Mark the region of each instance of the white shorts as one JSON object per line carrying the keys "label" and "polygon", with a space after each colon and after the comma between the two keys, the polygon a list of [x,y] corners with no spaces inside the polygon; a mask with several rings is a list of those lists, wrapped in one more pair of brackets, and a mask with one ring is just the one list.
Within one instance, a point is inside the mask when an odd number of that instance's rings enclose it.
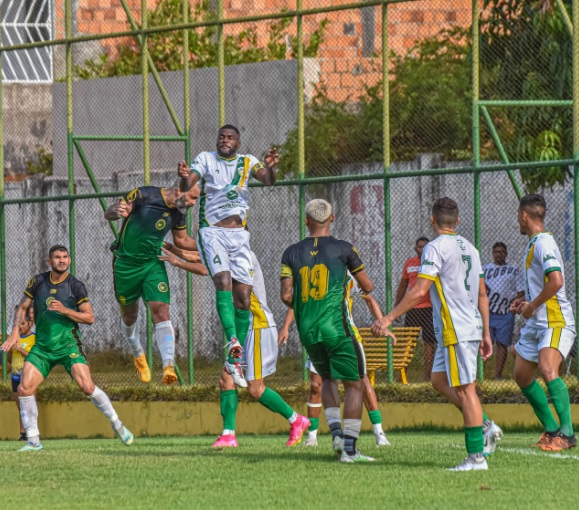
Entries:
{"label": "white shorts", "polygon": [[438,342],[433,363],[432,372],[446,372],[450,387],[462,386],[474,382],[477,376],[478,357],[480,345],[480,340],[474,341],[459,342],[456,344],[446,347],[444,347]]}
{"label": "white shorts", "polygon": [[[363,374],[367,376],[367,370],[365,353],[363,348],[363,344],[359,341],[357,345],[363,361]],[[305,368],[309,371],[315,374],[319,374],[318,373],[308,356],[305,364]]]}
{"label": "white shorts", "polygon": [[546,348],[550,347],[559,351],[564,359],[567,357],[574,344],[576,335],[574,326],[559,328],[538,329],[526,325],[521,329],[519,341],[515,345],[515,349],[520,356],[524,359],[531,362],[538,363],[540,350]]}
{"label": "white shorts", "polygon": [[276,365],[278,354],[278,333],[276,327],[267,328],[254,330],[250,328],[246,341],[242,349],[242,363],[247,365],[245,378],[249,381],[254,380],[260,380],[276,372]]}
{"label": "white shorts", "polygon": [[243,228],[204,227],[198,231],[197,241],[203,264],[207,269],[211,277],[223,271],[230,272],[233,279],[241,283],[253,285],[253,267],[250,248],[250,233]]}

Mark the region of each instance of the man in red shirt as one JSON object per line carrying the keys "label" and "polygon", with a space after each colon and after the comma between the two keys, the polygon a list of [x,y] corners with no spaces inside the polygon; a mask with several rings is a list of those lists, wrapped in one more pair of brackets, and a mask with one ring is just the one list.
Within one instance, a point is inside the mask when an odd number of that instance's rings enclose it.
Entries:
{"label": "man in red shirt", "polygon": [[[430,381],[432,367],[436,345],[436,339],[433,326],[432,307],[429,294],[425,298],[413,308],[407,312],[405,319],[405,327],[421,327],[424,350],[424,379]],[[425,237],[419,237],[415,244],[415,251],[417,256],[407,259],[404,265],[400,282],[396,295],[396,301],[395,305],[398,305],[403,298],[407,290],[413,287],[416,281],[421,264],[421,257],[424,246],[430,241]]]}

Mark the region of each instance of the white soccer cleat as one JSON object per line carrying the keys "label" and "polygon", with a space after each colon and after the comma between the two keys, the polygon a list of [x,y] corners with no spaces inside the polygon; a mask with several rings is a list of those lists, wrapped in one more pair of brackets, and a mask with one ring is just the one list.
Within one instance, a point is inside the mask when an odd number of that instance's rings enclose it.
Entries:
{"label": "white soccer cleat", "polygon": [[304,446],[307,447],[317,447],[318,445],[317,438],[309,438],[305,441]]}
{"label": "white soccer cleat", "polygon": [[338,456],[341,456],[344,450],[344,440],[343,438],[339,436],[335,436],[333,439],[333,449],[334,453]]}
{"label": "white soccer cleat", "polygon": [[224,365],[224,370],[232,376],[235,385],[243,388],[247,388],[248,386],[247,382],[244,376],[242,366],[239,362],[230,363],[226,361]]}
{"label": "white soccer cleat", "polygon": [[373,462],[376,460],[371,457],[363,455],[358,449],[354,455],[348,455],[344,450],[342,453],[340,458],[340,462],[347,463],[362,463]]}
{"label": "white soccer cleat", "polygon": [[464,459],[462,463],[452,468],[449,468],[448,471],[460,471],[483,470],[488,470],[488,466],[485,456],[480,454],[476,456],[474,455],[469,455]]}
{"label": "white soccer cleat", "polygon": [[497,444],[501,440],[503,436],[503,432],[501,428],[493,421],[489,420],[490,424],[486,427],[483,426],[484,432],[483,430],[484,444],[484,455],[487,456],[492,455],[495,451]]}
{"label": "white soccer cleat", "polygon": [[383,446],[391,446],[391,444],[382,430],[379,434],[375,434],[376,444],[378,447]]}

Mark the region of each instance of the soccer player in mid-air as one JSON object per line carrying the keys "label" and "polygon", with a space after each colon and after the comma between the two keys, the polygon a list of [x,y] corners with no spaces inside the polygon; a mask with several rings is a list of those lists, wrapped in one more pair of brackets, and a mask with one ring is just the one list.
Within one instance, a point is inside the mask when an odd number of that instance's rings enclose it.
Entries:
{"label": "soccer player in mid-air", "polygon": [[[352,333],[358,342],[364,361],[364,375],[362,379],[364,386],[364,403],[371,421],[377,446],[389,446],[390,444],[382,428],[382,416],[378,406],[376,394],[366,374],[365,359],[363,348],[362,339],[354,323],[352,315],[353,301],[355,295],[361,296],[375,320],[381,319],[382,315],[379,305],[372,295],[362,292],[355,279],[349,273],[346,285],[345,304],[347,311],[347,317]],[[310,384],[310,391],[307,404],[308,408],[308,417],[311,423],[308,429],[308,437],[304,446],[318,446],[317,438],[322,402],[322,379],[309,359],[305,364],[309,372]],[[289,336],[289,328],[294,319],[294,311],[289,307],[284,321],[279,333],[279,343],[286,343]],[[332,381],[336,386],[337,392],[337,381]]]}
{"label": "soccer player in mid-air", "polygon": [[136,369],[141,381],[147,383],[151,381],[151,373],[139,336],[139,297],[149,305],[155,329],[156,342],[162,358],[163,368],[162,383],[170,385],[177,381],[174,365],[175,357],[175,336],[170,317],[170,293],[169,282],[164,262],[159,259],[166,234],[171,231],[174,245],[169,245],[172,251],[187,250],[191,252],[197,250],[195,240],[187,235],[185,210],[195,204],[199,196],[199,188],[195,186],[188,193],[183,193],[177,188],[162,188],[151,185],[134,189],[106,210],[103,216],[109,221],[123,220],[118,239],[113,243],[115,296],[120,306],[122,331],[133,355]]}
{"label": "soccer player in mid-air", "polygon": [[[373,289],[373,284],[367,275],[362,261],[355,247],[349,243],[330,236],[330,226],[334,219],[330,203],[321,199],[314,199],[306,205],[306,220],[309,236],[300,242],[287,248],[282,257],[281,282],[281,300],[293,310],[301,342],[316,370],[322,378],[322,398],[327,423],[332,434],[334,450],[340,457],[341,462],[352,463],[373,461],[374,459],[361,454],[355,446],[361,427],[364,386],[361,379],[364,371],[363,355],[348,323],[344,297],[348,270],[365,294],[369,294]],[[340,396],[335,390],[334,380],[341,380],[345,386],[344,423],[343,431],[340,415]]]}
{"label": "soccer player in mid-air", "polygon": [[82,348],[79,324],[93,324],[94,316],[85,285],[68,272],[71,261],[68,249],[60,244],[50,248],[48,262],[52,270],[36,275],[30,279],[15,314],[12,331],[7,341],[2,344],[2,350],[7,352],[18,342],[19,334],[18,325],[26,315],[27,311],[33,302],[36,325],[36,342],[25,360],[18,392],[21,418],[26,431],[28,443],[18,451],[35,451],[43,449],[38,428],[38,411],[35,395],[37,388],[46,378],[54,367],[58,365],[63,366],[79,387],[97,408],[110,422],[114,431],[125,445],[133,444],[133,435],[120,421],[107,395],[94,384]]}
{"label": "soccer player in mid-air", "polygon": [[[532,194],[523,197],[520,201],[518,216],[520,232],[529,237],[523,261],[524,267],[525,297],[514,300],[510,310],[525,317],[526,322],[520,333],[520,339],[515,345],[516,357],[514,371],[514,378],[524,394],[544,428],[544,432],[536,446],[545,451],[560,451],[576,447],[577,441],[573,430],[569,394],[565,383],[559,376],[560,364],[568,355],[575,341],[575,322],[571,304],[566,297],[563,260],[557,245],[551,233],[545,232],[544,223],[546,204],[544,197],[538,194]],[[559,424],[551,411],[545,392],[535,378],[537,366],[544,381],[559,419]]]}
{"label": "soccer player in mid-air", "polygon": [[[299,443],[304,432],[310,424],[309,419],[300,415],[291,408],[278,393],[266,386],[264,379],[275,373],[278,354],[278,334],[273,315],[267,303],[264,277],[258,260],[252,250],[251,254],[254,273],[250,309],[250,325],[242,356],[242,364],[246,366],[246,380],[248,384],[248,391],[252,397],[265,407],[275,413],[279,414],[290,422],[290,433],[286,446],[293,446]],[[236,414],[238,406],[238,393],[232,376],[226,371],[222,371],[220,382],[220,393],[221,413],[223,420],[223,433],[212,446],[218,448],[238,447],[235,431]],[[167,253],[164,259],[175,266],[191,271],[188,267],[178,261],[174,254]]]}
{"label": "soccer player in mid-air", "polygon": [[218,130],[217,151],[199,153],[189,168],[184,161],[179,164],[180,189],[186,191],[199,182],[201,186],[198,241],[202,260],[215,285],[217,310],[227,341],[228,356],[224,368],[231,374],[236,385],[247,388],[240,361],[242,349],[249,328],[250,314],[250,303],[253,275],[248,232],[245,228],[248,211],[248,183],[251,176],[268,186],[273,186],[277,180],[273,168],[278,160],[277,150],[273,147],[264,158],[265,165],[253,156],[238,153],[240,146],[240,132],[235,126],[225,125]]}
{"label": "soccer player in mid-air", "polygon": [[[417,281],[396,307],[372,326],[372,334],[394,336],[388,329],[393,321],[414,307],[429,291],[433,307],[433,322],[438,344],[433,364],[432,381],[434,387],[463,411],[465,438],[468,455],[462,463],[451,469],[452,471],[485,470],[489,467],[484,454],[485,440],[483,433],[483,410],[475,388],[478,353],[486,360],[492,353],[492,345],[490,337],[488,301],[479,254],[469,241],[455,232],[459,221],[458,206],[454,200],[446,197],[435,201],[432,207],[431,222],[438,237],[424,247]],[[487,425],[489,440],[493,444],[488,447],[494,451],[494,445],[502,436],[502,431],[490,421]]]}

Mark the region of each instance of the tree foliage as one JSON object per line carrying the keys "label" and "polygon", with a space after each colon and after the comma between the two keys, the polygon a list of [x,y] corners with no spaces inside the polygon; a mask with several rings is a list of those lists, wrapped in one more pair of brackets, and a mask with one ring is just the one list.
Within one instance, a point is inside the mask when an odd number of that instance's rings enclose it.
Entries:
{"label": "tree foliage", "polygon": [[[295,58],[297,51],[297,41],[295,37],[285,35],[292,22],[292,18],[283,18],[269,23],[267,31],[268,39],[265,45],[260,46],[257,25],[244,25],[244,29],[235,34],[224,36],[225,64],[230,65],[284,59],[288,56]],[[142,50],[138,41],[134,38],[127,38],[114,49],[110,49],[95,59],[85,61],[83,65],[74,67],[75,76],[81,79],[87,79],[140,74]],[[147,39],[147,49],[158,71],[173,71],[182,69],[184,60],[183,49],[183,30],[150,34]],[[216,25],[188,30],[189,48],[188,60],[190,68],[198,68],[216,66],[218,58],[218,28]],[[185,22],[182,15],[182,0],[159,0],[155,7],[147,12],[147,23],[149,27],[166,26]],[[317,56],[319,47],[323,40],[328,22],[327,18],[321,21],[317,29],[311,33],[309,39],[304,45],[304,56],[309,57]],[[189,12],[188,19],[192,22],[202,22],[215,21],[217,17],[214,11],[210,9],[208,1],[203,0],[193,6],[188,5]]]}

